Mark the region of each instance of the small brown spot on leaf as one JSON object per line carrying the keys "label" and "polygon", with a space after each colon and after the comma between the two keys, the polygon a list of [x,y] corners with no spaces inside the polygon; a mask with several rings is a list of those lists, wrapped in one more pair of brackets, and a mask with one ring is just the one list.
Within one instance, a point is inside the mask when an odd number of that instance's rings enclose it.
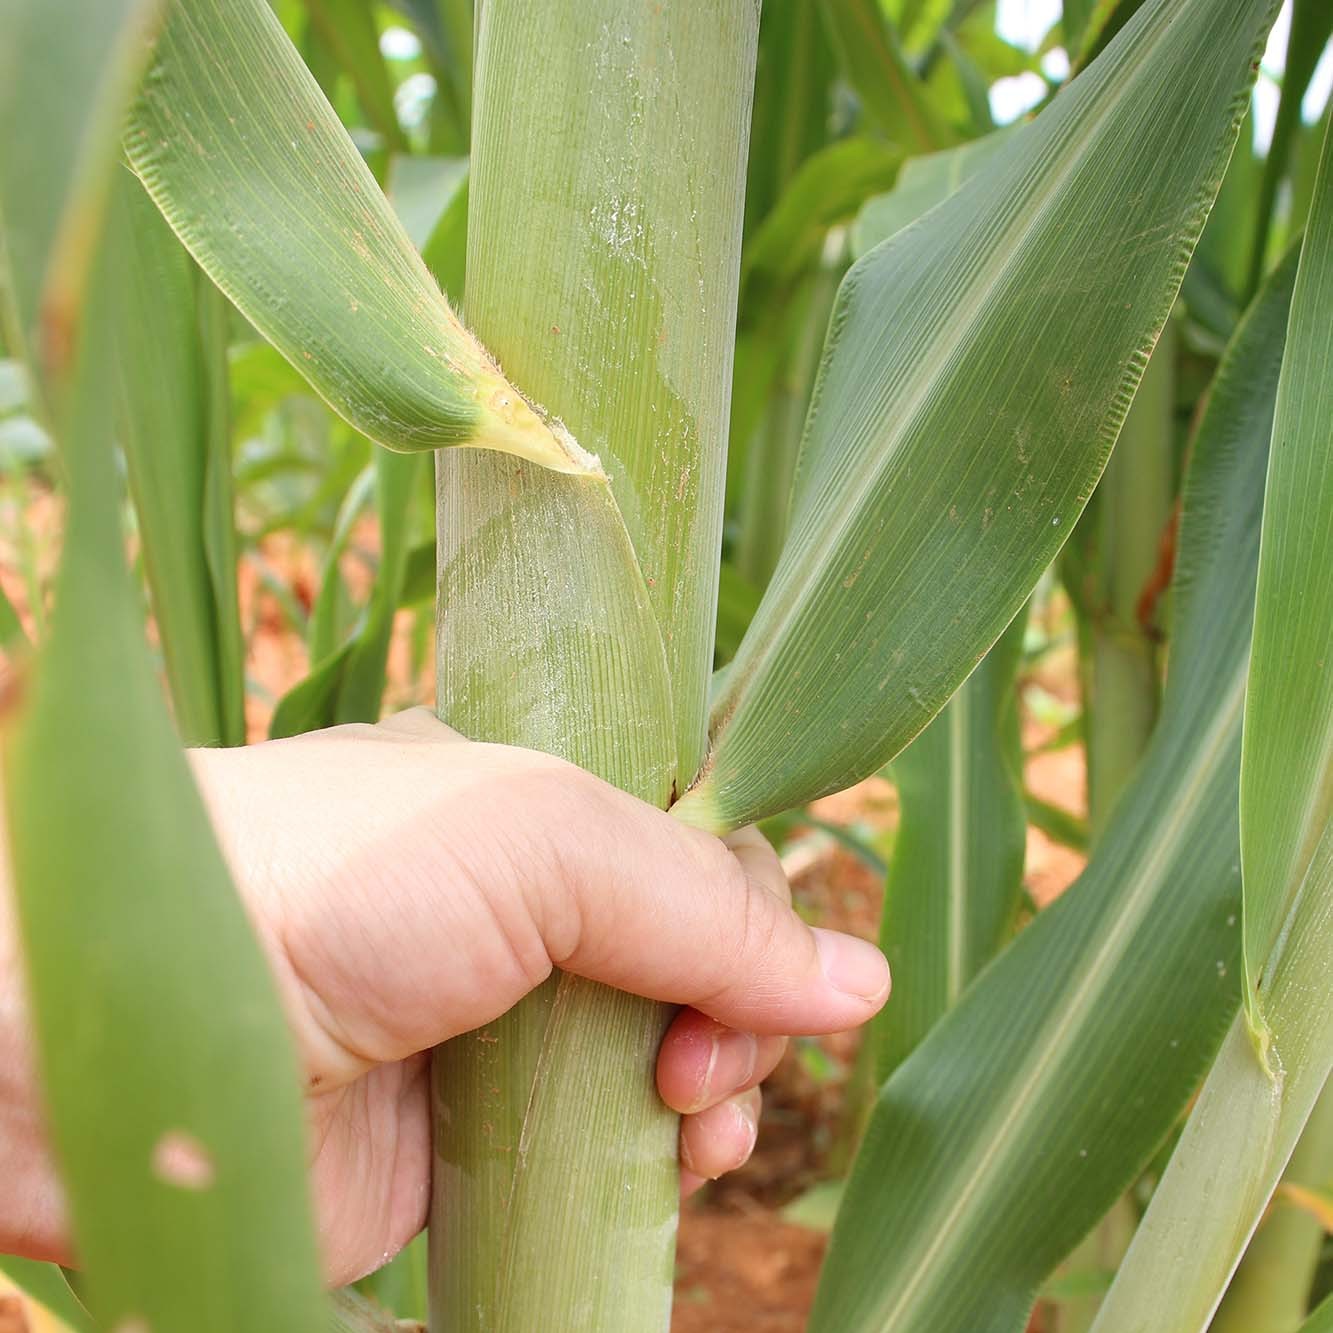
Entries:
{"label": "small brown spot on leaf", "polygon": [[201,1142],[184,1131],[168,1131],[158,1142],[153,1151],[152,1166],[155,1175],[166,1183],[187,1190],[202,1190],[212,1186],[215,1176],[215,1169],[211,1155]]}

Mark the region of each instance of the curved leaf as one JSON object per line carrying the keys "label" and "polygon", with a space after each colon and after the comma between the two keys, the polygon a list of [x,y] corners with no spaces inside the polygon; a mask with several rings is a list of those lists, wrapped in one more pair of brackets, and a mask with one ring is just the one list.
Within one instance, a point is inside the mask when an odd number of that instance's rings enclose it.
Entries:
{"label": "curved leaf", "polygon": [[1293,267],[1282,266],[1243,323],[1214,383],[1186,486],[1175,591],[1177,628],[1163,713],[1144,761],[1116,807],[1086,872],[991,964],[882,1089],[838,1219],[811,1323],[812,1333],[1014,1333],[1022,1329],[1036,1288],[1128,1186],[1176,1120],[1235,1008],[1239,936],[1238,838],[1235,797],[1264,471]]}
{"label": "curved leaf", "polygon": [[1256,1025],[1263,1019],[1254,987],[1327,823],[1333,816],[1333,600],[1333,344],[1328,315],[1333,308],[1333,128],[1327,133],[1299,270],[1281,382],[1268,479],[1259,591],[1255,619],[1255,657],[1247,703],[1241,809],[1245,904],[1244,930],[1248,1004]]}
{"label": "curved leaf", "polygon": [[69,338],[74,301],[83,281],[97,231],[79,225],[68,204],[81,195],[98,196],[106,187],[120,113],[146,58],[146,41],[160,20],[165,0],[84,0],[76,4],[54,4],[46,0],[0,0],[0,173],[0,277],[10,293],[4,304],[7,340],[37,368]]}
{"label": "curved leaf", "polygon": [[601,477],[600,467],[557,423],[545,421],[510,383],[452,311],[266,0],[173,0],[126,137],[128,157],[155,201],[200,265],[338,413],[375,442],[401,451],[465,445],[509,452],[559,472]]}
{"label": "curved leaf", "polygon": [[68,1195],[74,1243],[87,1279],[88,1304],[100,1327],[227,1333],[246,1327],[324,1333],[326,1314],[309,1200],[298,1070],[272,976],[227,871],[167,712],[144,636],[139,595],[125,564],[111,429],[129,244],[123,211],[112,211],[69,380],[60,390],[56,429],[69,482],[68,516],[52,631],[4,738],[5,792],[20,930],[52,1141]]}
{"label": "curved leaf", "polygon": [[1271,0],[1151,0],[1091,68],[939,207],[865,256],[843,281],[807,425],[787,547],[712,715],[712,750],[697,785],[679,805],[680,818],[715,829],[738,825],[846,786],[885,763],[938,711],[1014,615],[1074,523],[1107,457],[1224,172],[1275,3]]}
{"label": "curved leaf", "polygon": [[[186,745],[244,744],[244,652],[236,602],[224,342],[205,323],[213,293],[130,172],[119,170],[112,194],[112,206],[125,212],[124,231],[131,239],[121,320],[119,437],[126,457],[157,629],[162,647],[177,727]],[[224,544],[217,561],[210,560],[210,540]]]}
{"label": "curved leaf", "polygon": [[1327,315],[1333,304],[1333,139],[1331,134],[1325,144],[1291,309],[1268,468],[1241,775],[1241,846],[1244,877],[1246,1010],[1234,1023],[1099,1317],[1098,1327],[1109,1333],[1163,1326],[1186,1333],[1207,1327],[1333,1067],[1333,752],[1333,442],[1333,342]]}

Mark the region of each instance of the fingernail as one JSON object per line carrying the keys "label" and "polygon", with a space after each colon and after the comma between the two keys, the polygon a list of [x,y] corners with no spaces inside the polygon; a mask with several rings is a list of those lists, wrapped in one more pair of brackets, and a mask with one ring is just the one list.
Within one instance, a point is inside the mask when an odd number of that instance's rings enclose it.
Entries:
{"label": "fingernail", "polygon": [[758,1106],[749,1098],[734,1101],[730,1104],[738,1118],[745,1145],[741,1162],[748,1160],[754,1150],[758,1131]]}
{"label": "fingernail", "polygon": [[870,1002],[880,1001],[887,993],[890,982],[888,964],[882,953],[874,945],[853,936],[819,928],[813,929],[823,972],[828,982],[840,992]]}
{"label": "fingernail", "polygon": [[721,1100],[736,1091],[753,1077],[758,1061],[758,1041],[753,1035],[730,1029],[718,1028],[713,1038],[708,1062],[698,1092],[691,1109],[696,1111]]}

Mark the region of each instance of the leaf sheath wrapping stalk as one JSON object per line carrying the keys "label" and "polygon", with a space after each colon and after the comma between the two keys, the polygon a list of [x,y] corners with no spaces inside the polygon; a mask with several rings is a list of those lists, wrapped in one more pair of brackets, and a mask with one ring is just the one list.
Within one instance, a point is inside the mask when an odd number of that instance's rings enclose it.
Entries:
{"label": "leaf sheath wrapping stalk", "polygon": [[[605,461],[610,487],[587,485],[499,457],[453,451],[439,455],[439,711],[464,734],[556,752],[661,807],[694,776],[704,745],[720,540],[725,437],[737,285],[746,141],[758,19],[755,0],[708,5],[626,5],[617,0],[508,0],[482,5],[478,23],[466,294],[469,319],[515,374]],[[434,1055],[437,1182],[432,1214],[433,1324],[498,1333],[615,1329],[619,1333],[663,1333],[668,1323],[676,1206],[675,1123],[655,1095],[650,1072],[667,1013],[660,1007],[560,975],[486,1031],[451,1042]]]}
{"label": "leaf sheath wrapping stalk", "polygon": [[600,478],[601,468],[558,423],[546,419],[518,392],[453,312],[266,0],[173,0],[126,137],[129,160],[174,229],[208,274],[340,415],[374,441],[400,451],[463,445],[509,452],[560,472]]}
{"label": "leaf sheath wrapping stalk", "polygon": [[712,712],[712,750],[701,781],[680,803],[680,817],[713,829],[735,826],[846,786],[889,760],[938,711],[1010,620],[1069,532],[1106,460],[1221,180],[1275,5],[1272,0],[1149,0],[1111,46],[1032,123],[1003,144],[951,198],[862,258],[842,283],[806,428],[786,550]]}

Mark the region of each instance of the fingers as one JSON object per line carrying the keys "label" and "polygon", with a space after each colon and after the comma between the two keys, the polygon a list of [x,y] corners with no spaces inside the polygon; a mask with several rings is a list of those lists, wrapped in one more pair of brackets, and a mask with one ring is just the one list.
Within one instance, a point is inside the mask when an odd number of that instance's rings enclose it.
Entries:
{"label": "fingers", "polygon": [[657,1083],[660,1094],[669,1107],[684,1114],[699,1112],[736,1093],[756,1086],[772,1072],[787,1047],[786,1037],[774,1035],[758,1036],[727,1027],[695,1010],[687,1008],[675,1017],[662,1043],[657,1064]]}
{"label": "fingers", "polygon": [[[274,958],[311,1071],[339,1084],[376,1062],[395,1060],[492,1021],[548,976],[553,966],[650,998],[692,1006],[730,1028],[759,1034],[822,1033],[860,1025],[881,1007],[890,989],[887,964],[877,949],[859,939],[807,927],[793,912],[778,858],[755,831],[742,831],[725,844],[559,760],[521,749],[463,741],[421,709],[379,727],[353,726],[237,750],[195,753],[196,767],[233,868]],[[672,1100],[689,1097],[667,1058],[665,1076]],[[697,1066],[678,1070],[682,1082],[698,1078]]]}
{"label": "fingers", "polygon": [[659,999],[691,1005],[729,1026],[758,1033],[822,1033],[854,1027],[868,1020],[888,999],[889,975],[885,958],[873,945],[851,936],[808,927],[790,908],[790,892],[775,853],[755,830],[733,835],[730,847],[612,789],[598,793],[608,817],[576,842],[566,837],[559,842],[568,902],[547,904],[543,936],[558,966],[614,986]]}
{"label": "fingers", "polygon": [[[710,1181],[742,1165],[752,1153],[756,1141],[761,1098],[758,1089],[754,1088],[725,1100],[702,1112],[687,1116],[681,1121],[680,1150],[682,1174]],[[683,1179],[682,1186],[692,1183]]]}

